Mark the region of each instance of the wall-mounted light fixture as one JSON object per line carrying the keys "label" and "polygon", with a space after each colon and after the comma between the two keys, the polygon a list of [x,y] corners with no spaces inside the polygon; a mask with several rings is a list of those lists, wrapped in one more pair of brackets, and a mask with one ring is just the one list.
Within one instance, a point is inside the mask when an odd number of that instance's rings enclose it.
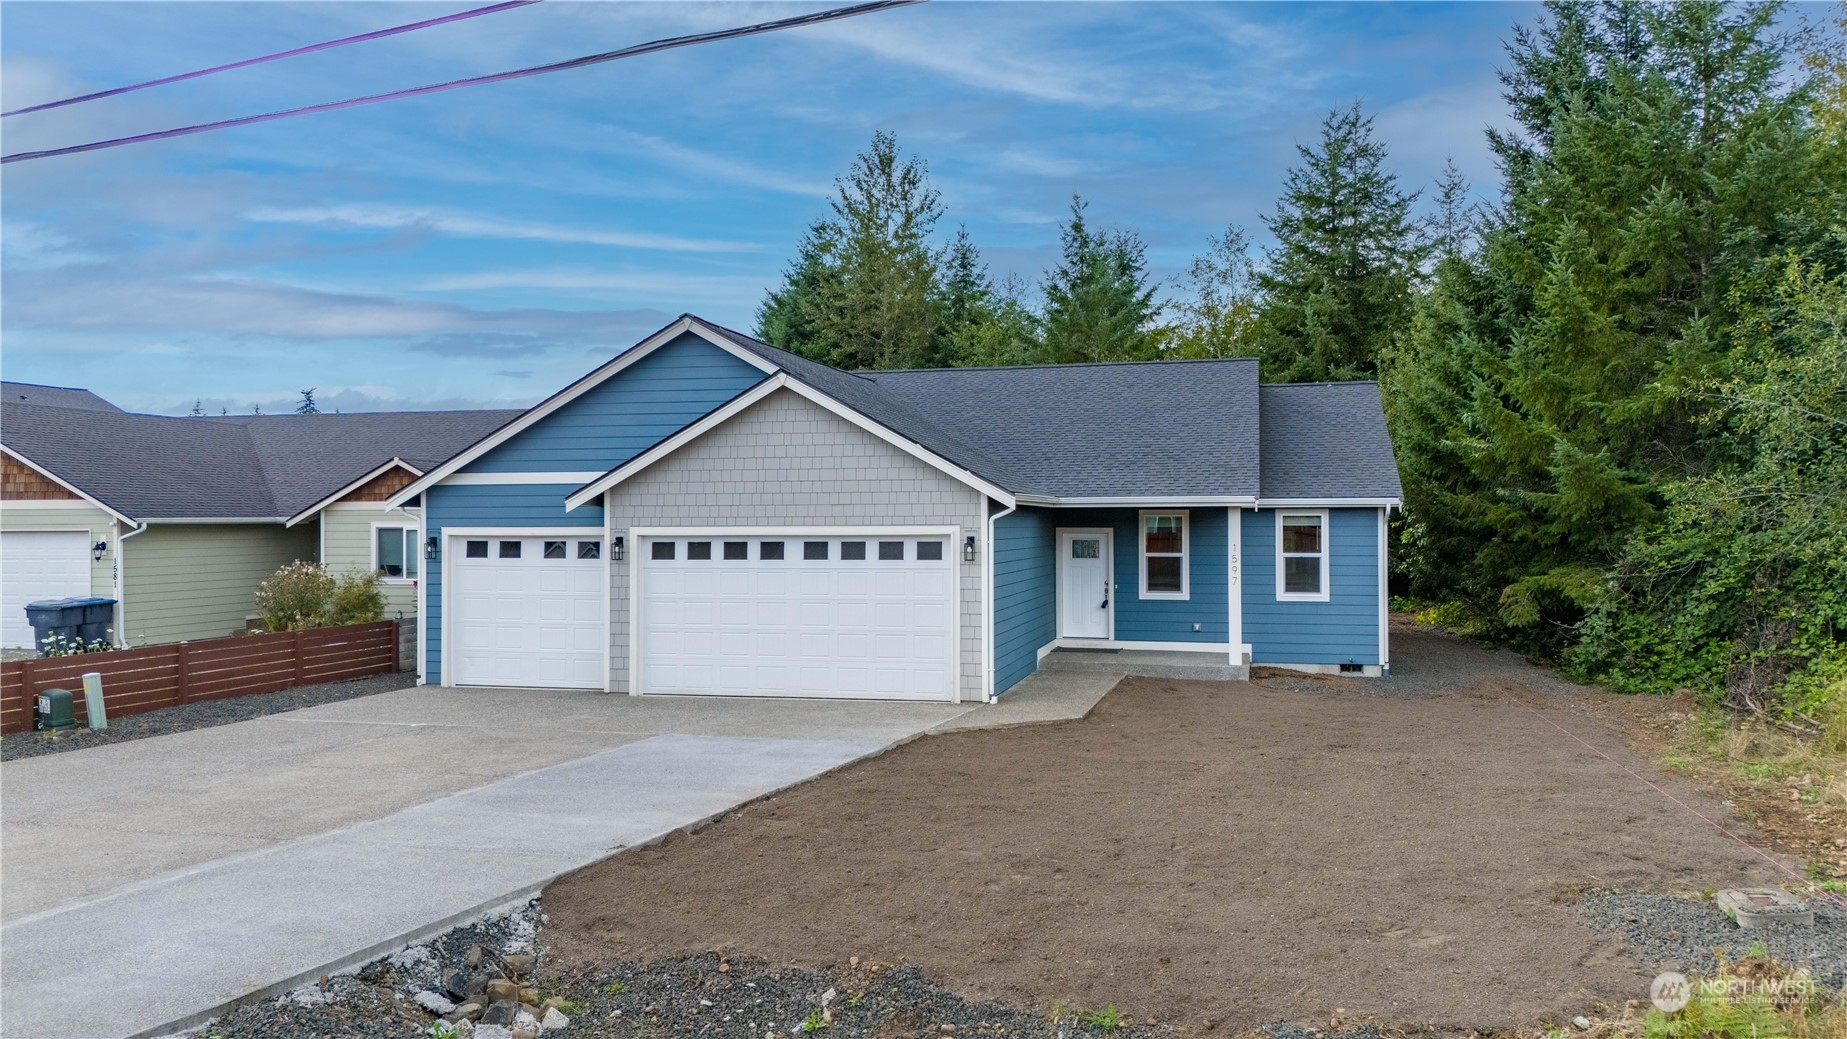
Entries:
{"label": "wall-mounted light fixture", "polygon": [[623,536],[618,535],[611,538],[611,542],[610,557],[612,561],[620,562],[624,560],[625,540]]}
{"label": "wall-mounted light fixture", "polygon": [[107,554],[108,548],[107,542],[99,540],[92,547],[93,560],[99,561]]}
{"label": "wall-mounted light fixture", "polygon": [[439,550],[439,540],[437,536],[433,535],[426,538],[424,545],[424,555],[426,559],[433,561],[438,558]]}
{"label": "wall-mounted light fixture", "polygon": [[975,536],[971,534],[966,537],[963,546],[963,561],[971,563],[976,561],[976,540]]}

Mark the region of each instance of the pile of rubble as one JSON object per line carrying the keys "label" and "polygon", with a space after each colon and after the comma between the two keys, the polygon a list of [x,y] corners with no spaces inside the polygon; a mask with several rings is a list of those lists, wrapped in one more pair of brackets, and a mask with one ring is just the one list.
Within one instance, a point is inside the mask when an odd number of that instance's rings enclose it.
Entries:
{"label": "pile of rubble", "polygon": [[505,954],[478,944],[468,952],[464,966],[442,971],[438,986],[416,993],[412,1000],[449,1027],[435,1027],[433,1035],[451,1034],[461,1039],[530,1039],[568,1027],[570,1020],[560,1007],[571,1005],[559,997],[544,998],[529,981],[537,959],[532,953]]}

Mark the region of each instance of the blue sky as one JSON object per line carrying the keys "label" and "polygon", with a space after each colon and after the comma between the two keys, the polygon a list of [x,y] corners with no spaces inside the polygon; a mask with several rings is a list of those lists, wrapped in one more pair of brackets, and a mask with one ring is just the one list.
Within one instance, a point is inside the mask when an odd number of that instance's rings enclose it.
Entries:
{"label": "blue sky", "polygon": [[[1487,198],[1496,182],[1482,130],[1507,122],[1494,74],[1512,25],[1535,15],[1519,4],[986,4],[938,2],[780,34],[714,44],[509,83],[78,156],[7,165],[0,174],[0,365],[8,379],[90,387],[130,410],[182,413],[201,397],[212,410],[282,409],[309,385],[328,409],[522,405],[541,398],[684,310],[744,329],[848,160],[881,128],[927,159],[948,211],[944,234],[965,223],[995,272],[1034,280],[1056,253],[1057,225],[1073,192],[1090,199],[1093,220],[1141,233],[1155,274],[1169,279],[1230,222],[1259,239],[1284,171],[1330,107],[1362,99],[1392,147],[1392,163],[1407,185],[1427,185],[1451,154]],[[827,5],[547,3],[103,101],[4,120],[5,151],[42,148],[457,78],[809,10]],[[476,6],[472,3],[12,3],[0,6],[0,88],[9,109]]]}

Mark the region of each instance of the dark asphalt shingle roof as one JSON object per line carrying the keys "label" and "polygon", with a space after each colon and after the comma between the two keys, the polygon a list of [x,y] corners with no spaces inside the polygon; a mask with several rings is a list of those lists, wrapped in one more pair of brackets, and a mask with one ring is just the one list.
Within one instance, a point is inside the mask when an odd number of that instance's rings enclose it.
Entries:
{"label": "dark asphalt shingle roof", "polygon": [[1177,497],[1256,497],[1258,493],[1257,364],[1251,359],[1215,361],[1088,364],[986,369],[950,369],[867,373],[881,386],[944,426],[953,424],[964,437],[1006,458],[1052,495],[1062,498],[1166,496]]}
{"label": "dark asphalt shingle roof", "polygon": [[1379,388],[1375,382],[1343,382],[1339,383],[1267,384],[1260,387],[1261,477],[1264,499],[1402,499],[1403,493],[1383,411]]}
{"label": "dark asphalt shingle roof", "polygon": [[183,418],[24,404],[0,405],[0,437],[10,448],[131,518],[271,518],[291,516],[396,456],[425,470],[520,414],[514,411],[413,412]]}
{"label": "dark asphalt shingle roof", "polygon": [[1066,498],[1162,497],[1399,499],[1403,497],[1375,383],[1261,385],[1255,358],[858,372],[839,371],[690,315],[700,325],[926,448],[1016,494]]}
{"label": "dark asphalt shingle roof", "polygon": [[87,389],[68,387],[61,387],[0,380],[0,405],[19,403],[87,410],[119,412],[121,409]]}

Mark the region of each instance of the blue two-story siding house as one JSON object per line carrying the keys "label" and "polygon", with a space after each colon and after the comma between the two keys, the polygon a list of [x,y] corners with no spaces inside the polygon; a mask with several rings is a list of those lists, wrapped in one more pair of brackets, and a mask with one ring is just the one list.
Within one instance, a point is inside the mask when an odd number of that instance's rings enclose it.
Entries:
{"label": "blue two-story siding house", "polygon": [[422,681],[442,685],[582,688],[621,693],[993,701],[1059,653],[1105,652],[1131,674],[1141,659],[1236,678],[1251,664],[1373,675],[1388,671],[1385,519],[1402,495],[1375,383],[1261,385],[1255,359],[848,373],[815,363],[686,315],[420,477],[397,495],[423,500]]}

